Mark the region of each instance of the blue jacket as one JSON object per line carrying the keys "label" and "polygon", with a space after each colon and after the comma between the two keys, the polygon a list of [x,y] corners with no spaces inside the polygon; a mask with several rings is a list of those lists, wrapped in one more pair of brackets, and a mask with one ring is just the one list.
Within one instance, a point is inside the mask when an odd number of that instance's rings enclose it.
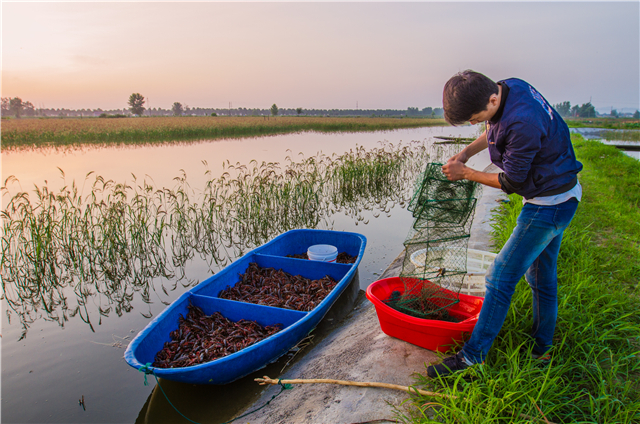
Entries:
{"label": "blue jacket", "polygon": [[[500,177],[502,188],[507,193],[516,192],[526,199],[557,194],[571,190],[577,181],[577,173],[581,171],[583,165],[577,161],[571,142],[569,129],[561,117],[549,104],[540,93],[523,80],[513,78],[498,82],[503,86],[503,97],[500,108],[491,121],[487,121],[487,130],[488,148],[492,162],[505,172]],[[504,100],[505,90],[507,95]]]}

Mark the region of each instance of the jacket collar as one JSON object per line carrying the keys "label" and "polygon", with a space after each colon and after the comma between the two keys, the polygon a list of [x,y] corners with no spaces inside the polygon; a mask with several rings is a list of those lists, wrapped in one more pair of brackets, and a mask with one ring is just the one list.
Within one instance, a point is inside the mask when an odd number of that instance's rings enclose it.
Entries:
{"label": "jacket collar", "polygon": [[498,82],[502,89],[501,98],[500,104],[498,109],[494,115],[490,120],[490,124],[497,124],[501,117],[502,117],[509,92],[509,88],[506,83],[502,82]]}

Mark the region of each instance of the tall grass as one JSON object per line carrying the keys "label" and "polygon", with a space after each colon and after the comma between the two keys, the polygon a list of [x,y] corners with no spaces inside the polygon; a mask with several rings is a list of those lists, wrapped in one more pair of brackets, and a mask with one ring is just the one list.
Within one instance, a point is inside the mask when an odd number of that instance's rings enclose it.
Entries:
{"label": "tall grass", "polygon": [[102,119],[98,118],[76,119],[31,119],[9,120],[2,123],[2,150],[6,151],[40,147],[54,147],[115,144],[147,144],[180,141],[227,138],[281,134],[305,131],[331,132],[358,131],[373,131],[446,125],[444,119],[402,118],[370,118],[358,117],[350,118],[316,117],[227,117],[159,117],[147,118]]}
{"label": "tall grass", "polygon": [[[577,154],[585,167],[579,178],[584,189],[584,196],[572,223],[565,233],[558,266],[559,290],[559,313],[551,362],[547,364],[532,360],[528,354],[519,350],[527,345],[532,314],[530,290],[524,281],[518,285],[505,323],[485,363],[448,377],[431,380],[419,376],[416,383],[459,398],[436,404],[425,398],[415,399],[415,415],[406,419],[412,422],[509,423],[515,422],[640,423],[640,284],[640,163],[609,146],[587,141],[578,136],[573,138]],[[505,243],[513,228],[522,205],[520,197],[511,195],[511,202],[502,206],[494,220],[494,234],[498,249]]]}
{"label": "tall grass", "polygon": [[250,249],[285,231],[296,228],[331,227],[331,215],[341,210],[358,222],[364,221],[363,210],[374,211],[374,215],[388,212],[393,205],[408,201],[412,182],[428,157],[424,142],[413,142],[407,145],[384,144],[369,150],[360,147],[343,155],[288,158],[285,163],[224,164],[224,173],[216,178],[206,171],[207,181],[202,188],[192,188],[185,173],[175,177],[173,187],[156,188],[146,180],[118,183],[89,173],[80,188],[74,181],[53,193],[47,185],[35,187],[32,192],[23,191],[14,177],[8,178],[2,190],[6,206],[2,213],[2,258],[0,264],[3,293],[9,317],[17,315],[24,328],[23,338],[30,324],[41,318],[58,322],[60,326],[77,315],[92,326],[90,316],[95,304],[100,317],[107,316],[113,311],[118,315],[130,311],[136,295],[149,304],[151,294],[163,292],[166,297],[181,284],[186,287],[197,283],[186,278],[186,267],[195,257],[204,260],[213,272]]}

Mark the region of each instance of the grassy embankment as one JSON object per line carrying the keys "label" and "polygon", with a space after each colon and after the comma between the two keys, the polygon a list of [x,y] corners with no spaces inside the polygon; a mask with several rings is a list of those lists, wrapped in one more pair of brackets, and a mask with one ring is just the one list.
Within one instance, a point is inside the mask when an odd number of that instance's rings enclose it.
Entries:
{"label": "grassy embankment", "polygon": [[[551,362],[545,365],[518,351],[527,342],[532,316],[530,291],[524,279],[518,286],[506,322],[493,347],[485,364],[435,381],[420,376],[416,383],[444,394],[457,396],[457,400],[419,398],[415,399],[416,415],[410,418],[410,422],[481,423],[544,422],[565,423],[640,423],[640,224],[640,163],[612,147],[577,136],[573,140],[579,160],[585,165],[580,177],[584,192],[582,201],[572,223],[565,233],[558,266],[559,288],[559,313]],[[495,218],[494,234],[498,249],[504,244],[515,225],[522,203],[518,196],[512,195],[510,203],[504,204]]]}
{"label": "grassy embankment", "polygon": [[444,125],[448,124],[442,119],[410,118],[371,118],[361,117],[345,118],[323,117],[160,117],[156,118],[133,118],[111,119],[92,118],[74,119],[11,119],[2,122],[2,150],[51,146],[63,146],[83,144],[104,144],[108,143],[129,144],[142,144],[209,139],[255,136],[290,133],[305,131],[331,132],[346,131],[371,131]]}
{"label": "grassy embankment", "polygon": [[626,129],[630,130],[635,129],[640,129],[640,120],[631,118],[564,118],[565,121],[570,128],[586,128],[584,127],[593,128],[618,129]]}

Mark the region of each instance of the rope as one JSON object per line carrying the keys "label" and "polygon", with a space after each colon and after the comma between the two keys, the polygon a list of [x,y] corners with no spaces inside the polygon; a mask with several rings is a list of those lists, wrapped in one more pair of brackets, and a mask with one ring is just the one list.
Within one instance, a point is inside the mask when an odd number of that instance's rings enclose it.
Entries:
{"label": "rope", "polygon": [[158,386],[161,390],[164,396],[167,401],[174,409],[177,412],[184,418],[188,421],[194,424],[199,424],[199,423],[190,419],[180,412],[171,402],[167,396],[159,382],[158,377],[152,372],[156,380]]}
{"label": "rope", "polygon": [[[151,363],[148,363],[138,369],[140,372],[144,372],[144,385],[148,387],[147,375],[150,374],[154,376],[156,380],[157,385],[160,389],[162,393],[167,401],[175,411],[185,419],[191,423],[195,424],[199,424],[199,423],[190,419],[180,412],[173,404],[169,399],[167,395],[162,387],[159,382],[158,378],[153,371],[153,368],[151,367]],[[239,419],[247,416],[264,408],[265,407],[285,390],[289,390],[294,387],[290,384],[283,384],[282,380],[278,379],[277,383],[271,383],[274,384],[279,384],[281,388],[280,392],[272,396],[270,400],[260,407],[235,418],[226,422],[221,424],[228,424]]]}
{"label": "rope", "polygon": [[278,383],[281,387],[281,388],[280,392],[272,396],[270,400],[260,407],[245,414],[244,414],[222,424],[227,424],[256,412],[261,409],[265,407],[285,390],[289,390],[293,388],[294,387],[290,384],[284,384],[283,385],[282,380],[278,379]]}

